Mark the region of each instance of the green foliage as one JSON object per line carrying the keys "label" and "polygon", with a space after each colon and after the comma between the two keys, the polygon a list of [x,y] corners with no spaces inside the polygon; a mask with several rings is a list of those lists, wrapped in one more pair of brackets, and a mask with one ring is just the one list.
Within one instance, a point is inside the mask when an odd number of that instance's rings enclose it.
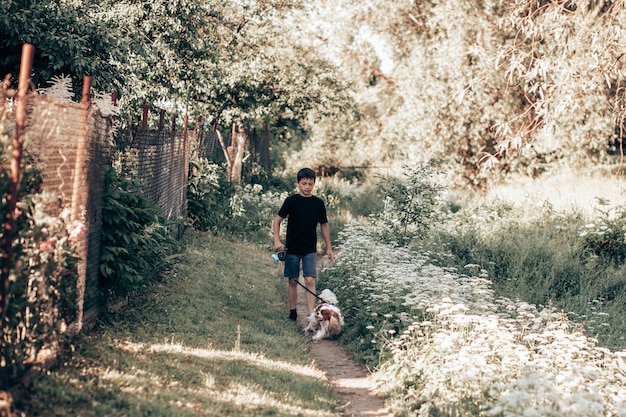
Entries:
{"label": "green foliage", "polygon": [[0,68],[13,75],[13,81],[17,80],[22,43],[32,43],[36,49],[33,65],[33,82],[39,88],[54,77],[64,74],[72,77],[75,82],[75,93],[80,97],[83,76],[94,76],[94,87],[110,92],[114,84],[120,77],[116,64],[123,56],[121,42],[125,39],[112,30],[110,26],[92,13],[94,5],[90,2],[76,2],[7,0],[0,3]]}
{"label": "green foliage", "polygon": [[626,207],[623,206],[615,208],[600,208],[608,206],[609,202],[599,198],[598,202],[601,207],[597,209],[598,216],[595,218],[593,223],[589,223],[581,230],[579,234],[583,239],[583,246],[595,255],[600,257],[616,265],[622,265],[626,259]]}
{"label": "green foliage", "polygon": [[[18,222],[19,237],[14,246],[13,258],[15,262],[15,267],[11,275],[6,315],[3,319],[3,338],[0,344],[2,354],[0,370],[0,380],[7,384],[15,382],[22,373],[31,366],[33,360],[41,349],[53,347],[62,342],[66,328],[76,320],[77,301],[77,263],[79,259],[76,253],[75,244],[68,231],[71,227],[64,217],[48,217],[43,214],[43,201],[36,203],[30,199],[38,197],[22,195],[22,214]],[[0,383],[0,389],[8,387]]]}
{"label": "green foliage", "polygon": [[210,231],[216,235],[231,216],[231,211],[229,201],[235,193],[235,188],[227,179],[226,168],[210,162],[204,158],[193,158],[190,162],[187,190],[188,206],[188,221],[193,228],[200,231]]}
{"label": "green foliage", "polygon": [[148,200],[139,194],[131,191],[133,187],[133,181],[119,177],[113,169],[109,168],[107,172],[107,183],[102,212],[102,237],[99,269],[102,287],[106,298],[124,296],[157,276],[158,273],[170,265],[177,256],[178,243],[173,239],[163,217],[158,214],[158,208],[150,204]]}
{"label": "green foliage", "polygon": [[225,168],[209,162],[201,158],[191,161],[188,185],[188,212],[189,222],[196,230],[207,231],[217,235],[230,235],[249,242],[253,242],[265,245],[271,242],[272,222],[282,201],[286,197],[286,193],[265,191],[260,184],[248,185],[241,187],[234,187],[232,183],[227,180]]}
{"label": "green foliage", "polygon": [[429,164],[418,168],[405,167],[404,178],[388,177],[381,178],[380,185],[381,194],[384,201],[384,208],[379,212],[372,214],[371,219],[372,224],[382,239],[387,242],[395,242],[403,247],[415,237],[424,237],[426,232],[432,227],[438,216],[437,210],[439,203],[440,195],[444,188],[432,181],[433,171],[433,165]]}
{"label": "green foliage", "polygon": [[[13,246],[13,267],[10,273],[6,310],[1,318],[2,334],[0,341],[0,390],[9,388],[32,364],[33,360],[42,348],[54,347],[63,342],[66,326],[75,321],[77,304],[76,294],[78,257],[75,248],[76,240],[81,237],[69,234],[81,225],[68,223],[67,210],[57,217],[47,215],[44,208],[54,206],[49,197],[40,193],[41,174],[34,166],[29,155],[25,154],[23,160],[25,169],[20,186],[20,212],[16,226],[18,234]],[[2,112],[0,127],[0,158],[3,162],[0,171],[0,199],[6,203],[8,181],[8,173],[5,147],[10,136],[10,129],[6,129],[10,119]],[[6,204],[1,204],[0,213],[4,220]]]}
{"label": "green foliage", "polygon": [[[525,105],[519,109],[521,114],[500,126],[504,138],[503,149],[520,148],[525,140],[532,141],[542,153],[564,159],[571,164],[590,165],[610,161],[607,145],[615,140],[620,143],[623,137],[623,116],[625,104],[623,97],[624,75],[620,66],[613,63],[621,58],[622,48],[614,33],[624,31],[624,5],[620,2],[606,2],[596,3],[585,0],[575,0],[566,3],[523,1],[512,4],[500,21],[504,30],[517,34],[501,46],[499,58],[507,77],[526,98]],[[622,132],[615,138],[615,130]]]}
{"label": "green foliage", "polygon": [[310,22],[323,21],[324,25],[302,24],[306,34],[301,42],[307,45],[317,45],[310,38],[325,38],[322,53],[333,58],[350,80],[358,118],[343,115],[311,126],[304,146],[295,147],[294,162],[312,157],[316,164],[344,169],[354,166],[391,170],[409,161],[444,160],[451,184],[485,188],[493,178],[516,172],[537,176],[560,164],[597,170],[599,164],[616,163],[619,145],[624,137],[624,76],[621,62],[623,49],[614,34],[624,31],[624,4],[620,2],[559,1],[541,2],[525,0],[512,3],[463,0],[404,2],[342,0],[338,3],[314,2],[301,19]]}
{"label": "green foliage", "polygon": [[474,1],[410,2],[363,2],[345,0],[341,2],[342,13],[337,13],[337,4],[319,2],[312,6],[308,19],[327,22],[324,26],[310,25],[311,35],[328,39],[324,52],[333,56],[352,81],[357,118],[344,115],[311,127],[311,146],[304,146],[298,157],[312,154],[342,168],[362,166],[395,171],[400,165],[436,159],[445,160],[449,174],[459,184],[484,185],[485,179],[480,173],[479,162],[484,152],[492,152],[497,139],[493,125],[513,116],[519,107],[517,92],[509,90],[502,71],[494,71],[493,53],[507,34],[499,32],[495,23],[503,11],[499,5]]}

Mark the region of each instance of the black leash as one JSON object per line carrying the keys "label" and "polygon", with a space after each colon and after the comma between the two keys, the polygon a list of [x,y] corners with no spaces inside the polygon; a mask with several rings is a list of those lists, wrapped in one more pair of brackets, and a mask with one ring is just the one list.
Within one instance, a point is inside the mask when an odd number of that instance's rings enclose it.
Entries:
{"label": "black leash", "polygon": [[300,283],[298,278],[290,278],[296,281],[295,282],[303,288],[309,293],[315,296],[316,298],[325,303],[330,303],[317,295],[311,291],[304,285],[301,283]]}

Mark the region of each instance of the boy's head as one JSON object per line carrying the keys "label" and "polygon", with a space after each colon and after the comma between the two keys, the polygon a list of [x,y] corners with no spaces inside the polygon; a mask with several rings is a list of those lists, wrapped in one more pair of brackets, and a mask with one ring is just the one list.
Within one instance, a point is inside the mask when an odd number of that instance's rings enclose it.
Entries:
{"label": "boy's head", "polygon": [[315,173],[312,169],[308,168],[304,168],[297,172],[297,185],[300,195],[304,197],[308,197],[312,196],[312,191],[315,185]]}
{"label": "boy's head", "polygon": [[316,176],[315,172],[312,169],[308,168],[303,168],[298,171],[297,176],[297,180],[298,184],[302,179],[312,179],[314,183],[315,182]]}

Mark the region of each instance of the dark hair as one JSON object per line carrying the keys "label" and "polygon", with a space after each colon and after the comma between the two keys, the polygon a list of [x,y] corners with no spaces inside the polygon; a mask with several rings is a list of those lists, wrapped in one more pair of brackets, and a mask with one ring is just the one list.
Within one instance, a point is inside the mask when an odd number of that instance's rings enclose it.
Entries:
{"label": "dark hair", "polygon": [[315,172],[312,169],[308,168],[303,168],[298,171],[297,176],[297,182],[300,182],[300,180],[305,179],[313,179],[315,182],[316,176]]}

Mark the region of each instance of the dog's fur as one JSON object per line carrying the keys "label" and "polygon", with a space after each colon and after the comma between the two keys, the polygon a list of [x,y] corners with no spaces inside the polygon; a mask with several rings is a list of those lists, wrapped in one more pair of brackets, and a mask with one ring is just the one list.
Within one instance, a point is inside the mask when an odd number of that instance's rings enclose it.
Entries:
{"label": "dog's fur", "polygon": [[344,325],[344,320],[343,315],[337,304],[337,299],[334,293],[328,289],[324,289],[319,296],[323,301],[318,304],[308,318],[308,325],[304,330],[308,332],[315,332],[311,340],[318,341],[325,338],[334,337],[340,333]]}

